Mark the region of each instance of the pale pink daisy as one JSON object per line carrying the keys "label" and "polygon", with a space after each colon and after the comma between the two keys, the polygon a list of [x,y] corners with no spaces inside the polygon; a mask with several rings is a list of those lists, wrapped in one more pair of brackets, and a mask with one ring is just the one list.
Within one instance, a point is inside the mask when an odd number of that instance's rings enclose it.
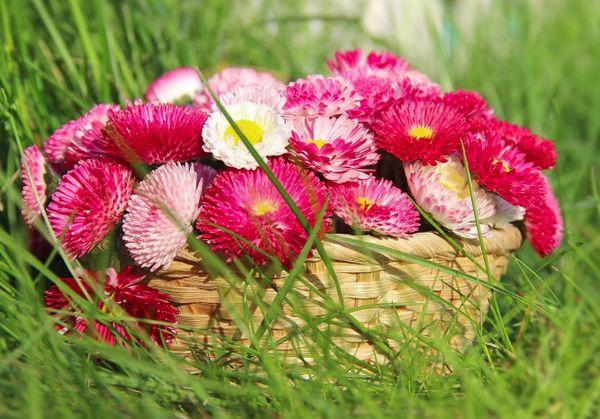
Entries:
{"label": "pale pink daisy", "polygon": [[[285,87],[283,83],[275,78],[272,74],[268,72],[258,71],[252,68],[236,67],[231,67],[223,70],[213,75],[207,82],[217,97],[219,97],[225,93],[232,92],[241,87],[253,86],[258,85],[271,87],[277,89],[281,89]],[[197,94],[194,100],[195,105],[208,113],[213,105],[213,101],[210,94],[206,88],[205,88]]]}
{"label": "pale pink daisy", "polygon": [[84,255],[101,242],[120,220],[132,191],[135,180],[130,169],[119,163],[106,159],[89,159],[78,164],[63,176],[57,188],[53,194],[47,210],[50,223],[55,234],[68,254],[75,257],[79,257]]}
{"label": "pale pink daisy", "polygon": [[394,187],[391,180],[370,178],[348,183],[331,185],[331,203],[334,213],[348,225],[366,232],[374,232],[379,234],[397,237],[403,237],[418,230],[419,226],[419,214],[406,194],[398,188]]}
{"label": "pale pink daisy", "polygon": [[192,107],[169,104],[143,104],[139,103],[128,106],[122,110],[110,114],[108,123],[104,130],[104,134],[109,141],[112,155],[134,162],[140,161],[150,165],[165,163],[171,161],[190,161],[201,157],[205,154],[202,149],[202,130],[207,117],[204,113]]}
{"label": "pale pink daisy", "polygon": [[[262,170],[230,170],[219,173],[211,186],[207,190],[204,197],[197,226],[201,233],[200,238],[206,241],[213,250],[221,252],[230,259],[247,254],[257,263],[265,263],[268,259],[262,252],[275,256],[285,265],[290,266],[306,242],[308,235],[280,194]],[[283,185],[311,226],[315,225],[318,214],[325,204],[326,189],[322,182],[310,171],[302,170],[295,165],[280,158],[269,160],[269,166]],[[320,238],[331,226],[330,221],[325,218],[319,234]],[[324,216],[329,217],[329,211]]]}
{"label": "pale pink daisy", "polygon": [[39,218],[45,205],[47,199],[46,192],[47,187],[45,179],[46,169],[45,158],[37,146],[31,146],[24,149],[21,162],[22,194],[23,203],[22,214],[26,223],[31,226],[35,224]]}
{"label": "pale pink daisy", "polygon": [[285,92],[286,98],[286,102],[284,106],[284,113],[289,117],[302,116],[312,117],[321,116],[336,116],[351,110],[357,107],[361,98],[354,90],[351,84],[341,77],[325,77],[321,75],[310,75],[305,79],[300,79],[288,85]]}
{"label": "pale pink daisy", "polygon": [[202,89],[203,85],[197,70],[192,67],[180,67],[172,70],[164,74],[152,82],[148,87],[145,94],[146,99],[150,102],[171,103],[184,103],[191,102],[194,98]]}
{"label": "pale pink daisy", "polygon": [[[247,102],[264,105],[268,106],[278,113],[281,113],[285,102],[285,98],[283,94],[283,89],[277,87],[272,85],[253,85],[249,86],[241,86],[230,92],[226,92],[218,98],[225,107],[236,104]],[[216,110],[216,105],[213,105],[213,110]]]}
{"label": "pale pink daisy", "polygon": [[[449,156],[446,162],[429,165],[425,165],[419,161],[405,163],[404,166],[409,189],[415,201],[423,210],[427,212],[440,224],[461,237],[474,238],[478,236],[473,207],[465,168],[457,156]],[[473,182],[473,193],[477,203],[478,215],[482,234],[487,235],[495,221],[492,217],[496,216],[496,208],[497,202],[495,196],[479,186],[476,182]]]}
{"label": "pale pink daisy", "polygon": [[304,165],[322,174],[326,179],[339,183],[369,178],[369,173],[373,171],[372,166],[376,164],[380,157],[377,151],[377,147],[369,130],[355,119],[349,119],[345,114],[337,118],[330,118],[322,116],[314,118],[300,117],[290,122],[291,130],[291,137],[290,141],[291,153]]}
{"label": "pale pink daisy", "polygon": [[199,176],[193,164],[184,164],[170,162],[154,170],[136,187],[135,192],[129,201],[123,224],[123,240],[134,261],[140,266],[154,271],[161,268],[167,268],[178,252],[185,246],[187,237],[192,231],[192,225],[198,216],[203,185],[203,179]]}
{"label": "pale pink daisy", "polygon": [[102,157],[107,154],[106,143],[103,139],[102,130],[108,119],[109,114],[119,109],[119,105],[107,104],[99,104],[94,106],[91,110],[77,119],[69,122],[58,129],[46,140],[43,149],[48,161],[55,169],[61,173],[71,169],[77,162],[90,158]]}

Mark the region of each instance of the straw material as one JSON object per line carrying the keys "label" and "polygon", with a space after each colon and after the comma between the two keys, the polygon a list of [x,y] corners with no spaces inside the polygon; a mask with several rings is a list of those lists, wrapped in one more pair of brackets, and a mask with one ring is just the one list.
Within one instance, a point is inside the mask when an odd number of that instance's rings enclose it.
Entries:
{"label": "straw material", "polygon": [[[323,244],[332,261],[342,293],[345,307],[369,329],[387,332],[392,337],[387,341],[392,348],[399,348],[411,334],[406,331],[415,330],[424,335],[443,333],[449,340],[452,347],[460,351],[475,338],[475,329],[487,314],[490,291],[486,285],[487,275],[468,258],[457,251],[437,233],[425,232],[403,239],[333,235]],[[260,301],[249,301],[251,292],[243,292],[245,284],[238,279],[228,281],[219,277],[210,277],[203,269],[201,261],[189,249],[181,252],[168,269],[153,275],[148,284],[168,294],[171,301],[179,307],[178,325],[188,330],[180,330],[171,350],[188,355],[194,346],[205,348],[218,336],[250,345],[247,330],[240,329],[234,319],[251,319],[256,331],[262,321],[264,312],[276,295],[276,290],[266,285],[259,290]],[[342,322],[318,322],[327,312],[321,294],[326,293],[334,302],[339,302],[335,284],[330,277],[323,261],[315,257],[306,261],[305,282],[296,278],[290,298],[295,308],[284,302],[281,307],[281,313],[271,325],[265,342],[278,341],[277,350],[281,355],[291,358],[309,360],[315,347],[307,337],[310,331],[300,313],[308,314],[313,323],[326,332],[338,346],[359,359],[369,361],[381,358],[367,339]],[[521,246],[522,236],[517,227],[509,226],[495,231],[484,241],[491,273],[499,280],[507,269],[510,253]],[[484,260],[477,240],[459,240],[460,245],[484,267]],[[457,276],[415,259],[417,257],[465,274]],[[279,290],[288,276],[284,271],[274,277],[273,282]],[[355,244],[361,240],[369,245]],[[466,278],[466,274],[478,279]]]}

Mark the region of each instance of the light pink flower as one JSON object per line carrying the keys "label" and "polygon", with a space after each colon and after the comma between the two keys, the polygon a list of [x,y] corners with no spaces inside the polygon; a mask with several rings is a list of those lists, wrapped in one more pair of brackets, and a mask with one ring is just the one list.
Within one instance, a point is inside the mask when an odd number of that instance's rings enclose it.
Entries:
{"label": "light pink flower", "polygon": [[[193,164],[183,164],[170,162],[158,168],[149,174],[137,187],[129,202],[123,225],[123,239],[129,252],[137,264],[153,271],[168,267],[178,252],[185,246],[188,234],[192,233],[192,225],[198,216],[201,196],[203,189],[203,179],[199,176]],[[198,171],[204,170],[198,166]]]}
{"label": "light pink flower", "polygon": [[67,253],[75,257],[83,256],[100,243],[119,221],[125,209],[133,188],[134,180],[132,172],[125,165],[106,159],[89,159],[78,164],[63,176],[56,190],[52,196],[47,212],[51,227]]}
{"label": "light pink flower", "polygon": [[[283,83],[275,78],[271,73],[267,72],[258,71],[252,68],[236,67],[231,67],[213,75],[207,82],[217,97],[229,92],[233,92],[238,88],[258,85],[271,87],[277,89],[281,89],[285,87]],[[197,107],[208,113],[213,105],[213,101],[207,89],[204,89],[196,95],[194,102]]]}
{"label": "light pink flower", "polygon": [[419,226],[419,214],[406,194],[398,188],[394,187],[391,181],[370,177],[366,179],[348,183],[331,185],[331,203],[334,213],[347,224],[366,232],[375,232],[380,234],[398,237],[403,237],[418,230]]}
{"label": "light pink flower", "polygon": [[109,114],[119,109],[119,105],[105,104],[97,104],[90,111],[77,119],[69,122],[58,129],[47,139],[44,145],[43,150],[49,163],[59,172],[63,173],[72,168],[77,163],[82,160],[106,156],[107,152],[106,145],[102,135],[102,131],[108,119]]}
{"label": "light pink flower", "polygon": [[22,192],[23,205],[22,212],[25,221],[28,225],[32,226],[36,223],[40,216],[47,200],[46,191],[47,186],[45,180],[46,168],[45,159],[37,146],[31,146],[24,149],[21,164]]}
{"label": "light pink flower", "polygon": [[[468,238],[477,238],[477,230],[472,202],[465,168],[457,157],[451,156],[443,163],[438,163],[434,166],[424,164],[418,161],[404,164],[408,185],[415,202],[425,211],[429,213],[438,223],[460,236]],[[496,216],[496,197],[482,188],[475,182],[473,182],[473,192],[477,202],[478,212],[482,234],[487,235],[491,226],[495,221],[492,217]]]}
{"label": "light pink flower", "polygon": [[[285,98],[283,94],[283,89],[272,85],[253,85],[249,86],[241,86],[230,92],[226,92],[219,97],[219,99],[224,106],[232,105],[245,102],[249,102],[268,106],[278,113],[281,113],[285,102]],[[213,105],[213,109],[217,106]]]}
{"label": "light pink flower", "polygon": [[349,118],[344,114],[337,118],[330,118],[321,116],[314,118],[299,117],[290,122],[292,132],[290,142],[292,154],[299,159],[302,164],[322,174],[326,179],[339,183],[369,178],[368,173],[373,171],[371,167],[381,158],[377,151],[377,147],[369,130],[357,121]]}
{"label": "light pink flower", "polygon": [[145,94],[146,99],[151,102],[170,103],[175,103],[190,102],[202,90],[203,85],[197,70],[192,67],[180,67],[172,70],[164,74],[152,82],[148,87]]}
{"label": "light pink flower", "polygon": [[285,93],[286,97],[286,103],[284,106],[284,113],[289,116],[305,116],[309,117],[324,116],[336,116],[351,110],[357,107],[361,98],[354,90],[351,84],[343,78],[337,77],[325,77],[321,75],[310,75],[305,79],[300,79],[288,85]]}

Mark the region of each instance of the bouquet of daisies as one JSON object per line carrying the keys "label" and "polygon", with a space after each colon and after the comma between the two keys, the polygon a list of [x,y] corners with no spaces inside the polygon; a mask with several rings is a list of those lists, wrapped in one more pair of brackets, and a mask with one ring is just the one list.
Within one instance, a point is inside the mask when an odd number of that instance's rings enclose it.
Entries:
{"label": "bouquet of daisies", "polygon": [[[214,75],[204,84],[195,68],[176,68],[150,84],[144,98],[124,105],[100,104],[56,130],[40,149],[34,145],[23,151],[23,217],[33,227],[43,214],[62,250],[71,258],[82,258],[112,235],[114,246],[131,264],[119,273],[111,269],[64,282],[82,296],[87,287],[99,283],[108,297],[131,316],[174,323],[177,310],[167,302],[167,297],[143,284],[143,272],[165,270],[193,235],[227,260],[246,258],[259,265],[277,259],[285,266],[291,266],[316,225],[320,237],[334,229],[402,238],[427,228],[413,202],[451,233],[464,238],[494,235],[494,227],[522,220],[530,243],[542,257],[552,253],[562,240],[563,224],[557,200],[542,170],[554,168],[557,158],[553,143],[520,126],[498,119],[483,97],[473,91],[443,91],[440,86],[393,54],[357,51],[338,52],[328,63],[330,75],[317,74],[285,84],[269,73],[247,68],[228,68]],[[107,342],[116,341],[103,325],[86,321],[56,286],[47,291],[46,301],[49,308],[72,310],[71,325],[78,331],[93,331]],[[148,330],[155,341],[169,341],[173,327],[154,325]],[[273,175],[286,191],[288,201],[273,182]],[[129,339],[126,330],[115,324],[119,337]],[[301,213],[292,209],[288,198]]]}

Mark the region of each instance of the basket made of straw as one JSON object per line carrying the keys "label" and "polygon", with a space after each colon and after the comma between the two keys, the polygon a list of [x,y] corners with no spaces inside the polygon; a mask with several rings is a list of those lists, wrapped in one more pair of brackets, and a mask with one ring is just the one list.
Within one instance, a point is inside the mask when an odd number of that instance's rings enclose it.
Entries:
{"label": "basket made of straw", "polygon": [[[261,340],[277,350],[280,356],[307,360],[313,358],[315,345],[309,341],[316,327],[330,338],[338,349],[343,349],[358,359],[368,361],[381,359],[381,355],[366,334],[343,319],[339,321],[331,313],[331,304],[341,305],[339,291],[345,309],[368,330],[385,333],[387,344],[392,349],[401,347],[412,331],[426,336],[438,333],[447,338],[452,348],[461,350],[472,341],[487,312],[490,295],[489,280],[479,240],[457,240],[458,249],[436,233],[426,232],[402,239],[333,235],[323,244],[332,261],[338,284],[332,279],[324,262],[315,256],[305,263],[306,272],[294,279],[293,287],[277,311],[277,318],[261,326],[267,329]],[[188,250],[180,253],[168,269],[152,276],[149,285],[168,294],[171,301],[180,308],[178,336],[171,346],[171,350],[189,355],[194,348],[208,348],[218,337],[250,346],[249,331],[244,322],[259,330],[269,306],[289,276],[286,272],[276,275],[270,284],[212,276],[205,272],[198,257]],[[483,242],[491,277],[498,280],[506,272],[510,253],[521,246],[523,236],[515,226],[495,230]]]}

